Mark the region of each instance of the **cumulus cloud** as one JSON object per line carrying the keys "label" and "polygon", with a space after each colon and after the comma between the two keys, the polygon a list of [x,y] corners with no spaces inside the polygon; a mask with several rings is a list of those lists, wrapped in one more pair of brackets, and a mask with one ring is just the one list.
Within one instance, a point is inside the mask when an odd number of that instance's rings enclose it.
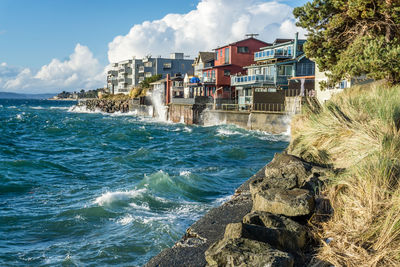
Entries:
{"label": "cumulus cloud", "polygon": [[33,93],[37,92],[54,93],[63,90],[71,91],[81,89],[91,89],[104,86],[105,80],[104,68],[101,66],[88,47],[77,44],[73,52],[66,61],[61,61],[57,59],[53,59],[50,63],[41,67],[39,71],[35,72],[28,68],[23,69],[11,68],[4,62],[0,64],[0,87],[3,91],[20,92],[28,92]]}
{"label": "cumulus cloud", "polygon": [[300,36],[304,37],[305,32],[301,29],[296,27],[291,7],[278,1],[242,0],[201,0],[195,9],[186,14],[169,14],[160,20],[146,21],[141,24],[134,25],[126,35],[115,37],[113,41],[109,43],[108,57],[110,62],[117,62],[135,56],[140,58],[150,54],[154,56],[160,55],[165,56],[172,52],[184,52],[193,56],[199,51],[206,51],[228,43],[242,39],[248,33],[259,33],[259,39],[270,42],[279,37],[284,38],[292,38],[296,31],[300,32]]}

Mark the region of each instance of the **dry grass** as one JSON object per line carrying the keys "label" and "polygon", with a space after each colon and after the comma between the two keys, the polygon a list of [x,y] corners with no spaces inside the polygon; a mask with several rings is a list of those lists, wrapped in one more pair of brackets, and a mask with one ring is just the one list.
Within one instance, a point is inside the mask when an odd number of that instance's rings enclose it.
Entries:
{"label": "dry grass", "polygon": [[292,123],[292,140],[289,148],[289,152],[310,161],[322,164],[328,164],[336,168],[346,169],[328,185],[324,193],[331,202],[334,213],[329,221],[321,223],[317,228],[322,239],[330,238],[334,240],[328,244],[324,242],[317,256],[321,260],[327,261],[337,266],[400,266],[400,137],[399,133],[400,119],[400,86],[389,87],[380,82],[368,86],[352,88],[338,95],[316,112],[312,108],[306,109],[302,115],[296,117]]}

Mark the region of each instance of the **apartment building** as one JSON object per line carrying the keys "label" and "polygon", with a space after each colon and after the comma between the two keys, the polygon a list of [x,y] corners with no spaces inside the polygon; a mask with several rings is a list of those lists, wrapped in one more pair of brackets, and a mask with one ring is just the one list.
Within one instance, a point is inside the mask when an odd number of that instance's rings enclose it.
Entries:
{"label": "apartment building", "polygon": [[155,58],[148,56],[142,59],[131,59],[112,64],[111,68],[108,72],[107,79],[107,85],[110,93],[119,94],[117,93],[129,94],[130,88],[137,86],[146,78],[154,75],[161,74],[164,79],[167,75],[174,76],[177,74],[186,74],[193,75],[193,59],[185,59],[184,53],[172,53],[169,58],[165,58],[159,57]]}

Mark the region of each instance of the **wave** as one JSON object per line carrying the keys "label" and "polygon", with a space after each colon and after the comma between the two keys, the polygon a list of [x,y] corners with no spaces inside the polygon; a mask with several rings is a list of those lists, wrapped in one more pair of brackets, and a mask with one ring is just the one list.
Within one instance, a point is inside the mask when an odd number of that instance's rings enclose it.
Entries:
{"label": "wave", "polygon": [[8,106],[9,109],[16,109],[18,107],[14,106]]}
{"label": "wave", "polygon": [[191,172],[186,170],[182,171],[181,170],[179,175],[182,176],[190,176],[191,174]]}
{"label": "wave", "polygon": [[41,106],[30,106],[31,109],[39,110],[46,109]]}
{"label": "wave", "polygon": [[117,223],[123,225],[127,225],[131,223],[134,219],[134,217],[130,214],[128,214],[123,217],[117,220]]}
{"label": "wave", "polygon": [[98,204],[100,206],[110,205],[117,202],[125,202],[140,195],[147,190],[145,189],[140,189],[138,190],[124,191],[108,192],[104,193],[94,201],[94,204]]}
{"label": "wave", "polygon": [[113,117],[126,116],[137,116],[137,111],[131,111],[124,113],[119,111],[112,113],[103,112],[103,111],[97,108],[95,110],[91,110],[87,109],[87,107],[83,105],[77,105],[69,107],[68,108],[68,112],[73,113],[93,114],[100,114]]}
{"label": "wave", "polygon": [[240,128],[236,126],[230,125],[220,125],[217,129],[217,136],[223,136],[228,137],[232,136],[251,137],[249,136],[254,137],[261,140],[276,142],[286,142],[290,141],[290,129],[284,133],[278,134],[274,134],[263,131],[257,130],[248,130]]}
{"label": "wave", "polygon": [[72,106],[68,108],[68,112],[75,113],[101,113],[101,110],[98,110],[92,111],[86,108],[86,106],[79,105],[76,105]]}

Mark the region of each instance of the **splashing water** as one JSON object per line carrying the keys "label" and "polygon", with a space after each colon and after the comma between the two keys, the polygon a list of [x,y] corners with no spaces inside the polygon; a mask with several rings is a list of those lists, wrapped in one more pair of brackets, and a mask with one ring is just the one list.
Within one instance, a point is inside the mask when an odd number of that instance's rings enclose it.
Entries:
{"label": "splashing water", "polygon": [[157,88],[147,95],[150,97],[154,108],[155,114],[153,114],[153,117],[155,117],[159,120],[164,122],[167,121],[168,113],[167,115],[168,110],[166,106],[165,107],[163,99],[164,93],[164,89],[162,88]]}

